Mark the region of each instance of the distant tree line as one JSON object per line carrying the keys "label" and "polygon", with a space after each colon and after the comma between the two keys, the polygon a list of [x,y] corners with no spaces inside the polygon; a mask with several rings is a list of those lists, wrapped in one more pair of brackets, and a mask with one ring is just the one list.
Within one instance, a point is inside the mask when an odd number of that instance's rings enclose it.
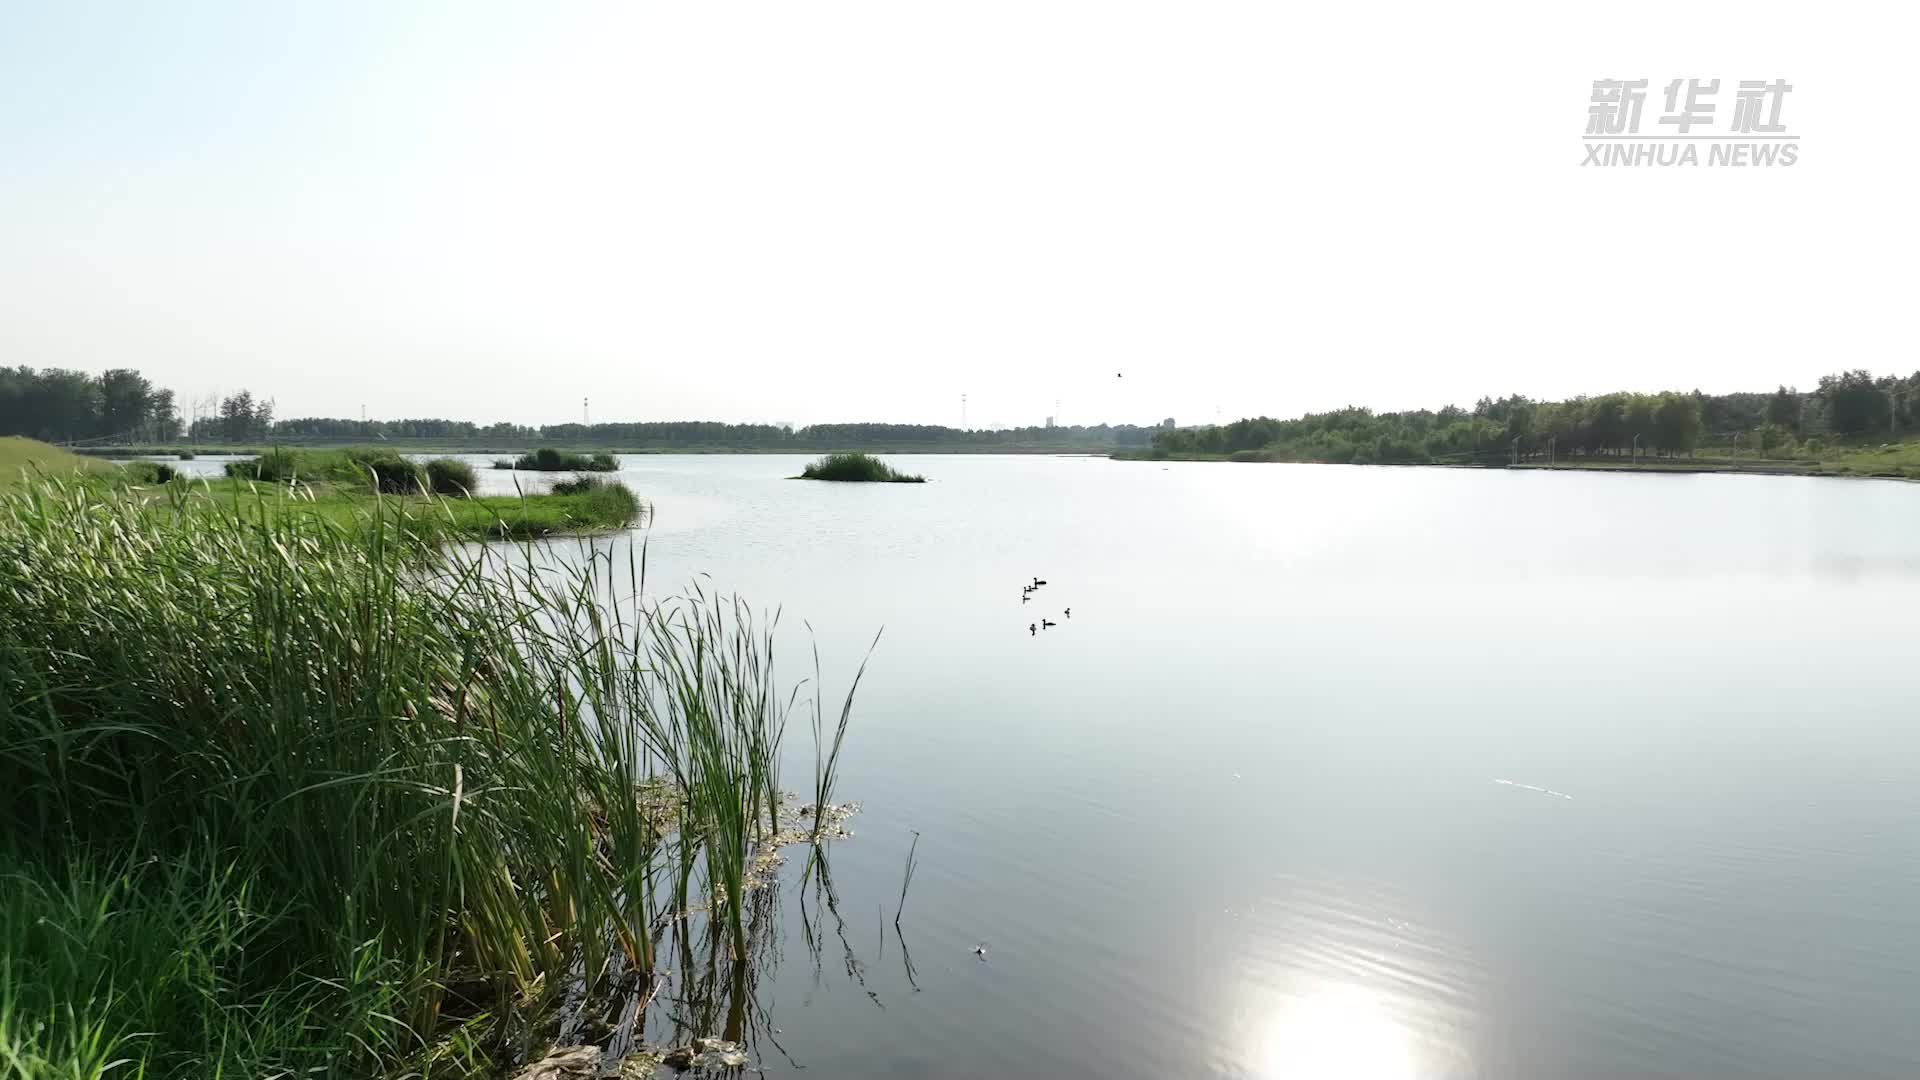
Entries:
{"label": "distant tree line", "polygon": [[79,371],[53,368],[39,370],[23,367],[0,367],[0,435],[22,435],[52,442],[79,442],[126,437],[126,441],[167,441],[179,436],[179,424],[172,391],[157,388],[133,369],[112,369],[97,375]]}
{"label": "distant tree line", "polygon": [[1811,393],[1782,386],[1773,392],[1712,395],[1695,392],[1617,393],[1559,401],[1539,401],[1520,396],[1481,399],[1471,411],[1452,406],[1436,410],[1382,413],[1355,407],[1286,420],[1258,417],[1225,424],[1161,431],[1151,437],[1154,450],[1171,454],[1217,454],[1281,460],[1371,463],[1415,463],[1520,457],[1625,455],[1634,452],[1658,456],[1688,455],[1703,445],[1748,448],[1765,453],[1823,438],[1854,440],[1889,437],[1913,427],[1920,404],[1920,372],[1904,377],[1877,377],[1862,369],[1825,376]]}
{"label": "distant tree line", "polygon": [[229,423],[224,408],[221,416],[194,426],[196,434],[207,440],[246,441],[270,440],[347,442],[404,439],[509,446],[545,443],[623,448],[792,450],[799,451],[902,446],[953,449],[1004,446],[1145,448],[1155,429],[1132,425],[1030,427],[990,430],[965,430],[941,426],[876,423],[844,423],[803,426],[727,423],[711,421],[636,422],[529,426],[502,422],[486,425],[471,422],[429,418],[381,421],[310,417],[272,421],[268,432],[258,433],[257,426]]}
{"label": "distant tree line", "polygon": [[1864,369],[1823,376],[1815,389],[1709,395],[1699,392],[1619,393],[1541,402],[1521,396],[1482,399],[1473,407],[1386,413],[1353,408],[1283,420],[1260,416],[1222,425],[1176,428],[1170,418],[1157,425],[1032,426],[992,430],[889,423],[843,423],[802,426],[698,421],[528,425],[421,418],[377,421],[316,417],[277,419],[274,401],[245,390],[196,402],[184,430],[172,390],[158,389],[135,369],[114,369],[95,375],[70,369],[0,368],[0,435],[14,434],[67,443],[158,443],[186,437],[199,442],[370,442],[394,439],[505,447],[556,444],[615,448],[795,450],[918,447],[933,449],[1150,447],[1170,453],[1241,454],[1291,460],[1385,462],[1465,460],[1517,454],[1530,459],[1550,452],[1563,455],[1686,454],[1701,446],[1743,446],[1768,452],[1821,438],[1857,440],[1912,430],[1920,418],[1920,374],[1876,377]]}

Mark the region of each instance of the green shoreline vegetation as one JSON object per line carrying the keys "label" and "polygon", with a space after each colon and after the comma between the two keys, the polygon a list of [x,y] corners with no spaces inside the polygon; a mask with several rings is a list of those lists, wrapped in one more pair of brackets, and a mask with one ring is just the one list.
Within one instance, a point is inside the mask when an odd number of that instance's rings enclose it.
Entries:
{"label": "green shoreline vegetation", "polygon": [[843,482],[925,483],[923,476],[899,472],[879,459],[861,452],[840,452],[826,455],[806,465],[797,479]]}
{"label": "green shoreline vegetation", "polygon": [[1816,391],[1805,395],[1782,386],[1771,394],[1617,393],[1559,401],[1538,401],[1519,396],[1481,400],[1471,411],[1454,407],[1387,414],[1355,407],[1283,421],[1268,417],[1158,432],[1148,449],[1113,453],[1115,459],[1486,466],[1687,472],[1721,471],[1920,478],[1920,442],[1894,440],[1902,418],[1911,428],[1920,405],[1920,372],[1905,380],[1882,378],[1857,370],[1824,377]]}
{"label": "green shoreline vegetation", "polygon": [[[794,699],[775,684],[772,625],[742,603],[701,594],[643,603],[640,557],[560,565],[527,546],[448,545],[376,510],[400,498],[357,495],[360,517],[347,524],[318,499],[264,496],[265,482],[230,480],[233,497],[189,501],[180,481],[153,488],[97,481],[76,465],[65,478],[36,478],[0,489],[0,1040],[0,1075],[11,1077],[476,1076],[529,1060],[586,1017],[645,1007],[669,961],[681,980],[700,977],[690,946],[696,931],[721,943],[716,999],[731,1017],[751,1008],[750,939],[765,918],[755,884],[782,844],[819,840],[846,723],[812,702],[816,765],[807,808],[780,788],[781,740]],[[475,501],[434,498],[434,509]]]}
{"label": "green shoreline vegetation", "polygon": [[[228,482],[183,486],[187,503],[239,499],[267,484],[273,493],[261,496],[259,504],[275,512],[298,508],[351,524],[376,516],[391,518],[410,531],[466,540],[517,540],[625,528],[648,513],[645,504],[624,484],[613,482],[584,486],[556,485],[554,491],[506,496],[471,496],[476,476],[470,464],[444,457],[420,465],[384,448],[354,448],[327,451],[279,448],[257,458],[227,463]],[[135,477],[147,473],[159,463],[133,462],[125,466]]]}
{"label": "green shoreline vegetation", "polygon": [[113,465],[35,440],[16,436],[0,436],[0,489],[34,475],[61,476],[80,474],[106,475],[113,473]]}

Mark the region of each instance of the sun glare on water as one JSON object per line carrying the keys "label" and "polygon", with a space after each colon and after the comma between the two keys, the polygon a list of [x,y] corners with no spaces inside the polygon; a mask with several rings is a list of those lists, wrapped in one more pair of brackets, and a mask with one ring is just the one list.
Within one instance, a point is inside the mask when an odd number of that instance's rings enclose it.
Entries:
{"label": "sun glare on water", "polygon": [[1332,986],[1287,1001],[1280,1006],[1255,1049],[1256,1075],[1273,1080],[1414,1080],[1416,1075],[1408,1032],[1392,1019],[1377,997],[1353,986]]}

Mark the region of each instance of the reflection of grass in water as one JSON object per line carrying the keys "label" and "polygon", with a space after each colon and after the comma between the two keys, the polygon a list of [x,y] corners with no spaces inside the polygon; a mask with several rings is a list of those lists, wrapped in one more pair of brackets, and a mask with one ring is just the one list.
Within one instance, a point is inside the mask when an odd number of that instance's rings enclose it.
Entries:
{"label": "reflection of grass in water", "polygon": [[917,864],[916,856],[917,850],[917,843],[920,836],[919,832],[915,829],[914,837],[907,856],[899,900],[894,921],[897,928],[904,908],[904,904]]}

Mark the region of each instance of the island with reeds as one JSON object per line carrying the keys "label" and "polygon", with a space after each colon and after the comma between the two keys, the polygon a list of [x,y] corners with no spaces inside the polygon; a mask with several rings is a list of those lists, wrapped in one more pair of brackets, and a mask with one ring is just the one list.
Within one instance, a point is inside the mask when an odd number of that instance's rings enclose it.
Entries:
{"label": "island with reeds", "polygon": [[613,472],[619,469],[618,460],[609,452],[583,453],[544,447],[510,459],[496,459],[491,466],[497,470],[553,472]]}
{"label": "island with reeds", "polygon": [[[0,1074],[9,1077],[651,1077],[654,1064],[738,1072],[767,1023],[751,997],[766,957],[771,885],[784,847],[801,846],[816,891],[827,887],[826,848],[851,808],[831,802],[849,703],[800,700],[775,683],[772,618],[706,592],[646,600],[632,563],[554,558],[543,545],[464,544],[410,524],[483,501],[432,492],[462,475],[366,451],[331,459],[276,453],[211,483],[115,468],[46,447],[0,446],[15,474],[0,480],[0,895]],[[782,774],[783,733],[796,706],[815,739],[809,776]],[[671,1046],[643,1043],[649,1007],[708,1018]],[[617,489],[596,476],[570,499]]]}
{"label": "island with reeds", "polygon": [[878,458],[862,452],[843,452],[826,455],[807,465],[796,479],[845,482],[923,483],[926,477],[897,471]]}

